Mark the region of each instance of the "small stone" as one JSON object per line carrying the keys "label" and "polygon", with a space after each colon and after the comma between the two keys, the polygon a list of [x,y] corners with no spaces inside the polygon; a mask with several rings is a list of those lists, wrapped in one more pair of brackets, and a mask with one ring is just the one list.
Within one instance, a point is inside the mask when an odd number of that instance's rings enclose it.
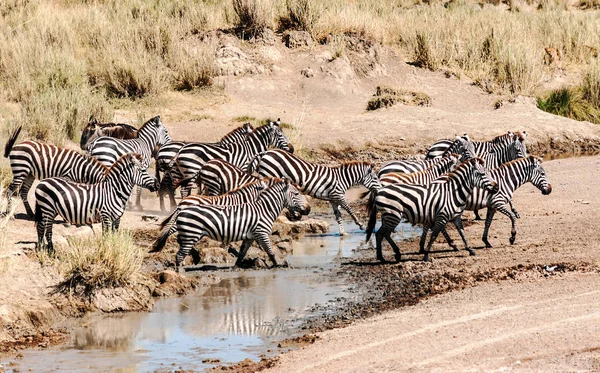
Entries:
{"label": "small stone", "polygon": [[286,31],[283,37],[286,47],[290,48],[309,47],[313,46],[313,39],[309,32],[304,31],[300,31],[290,30],[291,31]]}
{"label": "small stone", "polygon": [[310,78],[314,76],[314,74],[313,70],[309,67],[306,68],[301,70],[301,74],[307,78]]}

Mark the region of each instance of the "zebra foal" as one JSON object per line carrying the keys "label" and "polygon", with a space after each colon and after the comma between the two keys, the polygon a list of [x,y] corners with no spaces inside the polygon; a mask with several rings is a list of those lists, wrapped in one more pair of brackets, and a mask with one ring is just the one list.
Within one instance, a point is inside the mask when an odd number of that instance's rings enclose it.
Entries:
{"label": "zebra foal", "polygon": [[34,213],[28,201],[28,194],[35,179],[41,180],[52,177],[62,177],[78,183],[97,183],[104,178],[107,168],[93,157],[82,155],[76,151],[34,141],[24,141],[14,146],[22,128],[18,127],[13,133],[6,144],[5,148],[4,157],[9,159],[13,178],[7,189],[6,194],[8,202],[7,211],[10,211],[10,201],[15,192],[20,188],[19,192],[28,216],[33,217]]}
{"label": "zebra foal", "polygon": [[[465,244],[465,248],[471,255],[475,254],[468,246],[460,218],[469,197],[475,187],[479,187],[495,193],[498,189],[497,183],[491,179],[481,159],[475,158],[462,163],[456,170],[443,176],[427,186],[408,184],[394,184],[383,187],[378,191],[376,198],[367,206],[369,217],[366,240],[368,241],[374,230],[377,218],[377,213],[381,212],[382,227],[376,232],[376,247],[378,260],[385,262],[382,252],[382,240],[385,238],[393,248],[396,261],[400,261],[401,257],[400,250],[391,238],[391,234],[403,218],[413,224],[422,224],[424,229],[420,242],[421,252],[425,252],[422,260],[427,261],[431,247],[438,235],[449,221],[453,221],[457,228]],[[426,251],[424,246],[429,229],[433,230]]]}
{"label": "zebra foal", "polygon": [[381,186],[374,173],[372,164],[368,162],[349,162],[333,167],[313,164],[289,153],[278,149],[274,149],[263,153],[254,158],[248,169],[249,173],[255,171],[262,177],[287,177],[297,184],[302,192],[316,198],[329,201],[332,207],[339,229],[340,235],[344,234],[343,222],[340,207],[347,211],[361,230],[365,228],[347,202],[345,196],[346,191],[353,186],[362,185],[371,191],[375,191]]}
{"label": "zebra foal", "polygon": [[85,184],[77,183],[61,178],[51,178],[41,181],[35,190],[36,202],[35,218],[38,238],[37,248],[42,248],[45,235],[48,250],[53,252],[52,233],[53,219],[59,214],[65,221],[75,225],[89,225],[101,221],[103,232],[107,232],[110,229],[117,230],[127,201],[135,184],[155,191],[158,187],[158,182],[154,177],[148,174],[139,155],[128,153],[117,160],[107,171],[103,180],[94,184]]}
{"label": "zebra foal", "polygon": [[176,256],[176,268],[180,269],[184,259],[201,237],[207,236],[214,240],[226,243],[243,240],[236,264],[240,265],[250,246],[256,240],[260,246],[267,254],[275,266],[279,265],[269,238],[274,222],[281,212],[285,208],[305,214],[309,214],[310,208],[305,198],[288,179],[282,180],[273,180],[273,185],[267,189],[253,202],[231,206],[200,205],[187,207],[180,212],[176,218],[174,225],[168,226],[167,222],[159,234],[151,252],[161,251],[169,234],[177,231],[180,248]]}

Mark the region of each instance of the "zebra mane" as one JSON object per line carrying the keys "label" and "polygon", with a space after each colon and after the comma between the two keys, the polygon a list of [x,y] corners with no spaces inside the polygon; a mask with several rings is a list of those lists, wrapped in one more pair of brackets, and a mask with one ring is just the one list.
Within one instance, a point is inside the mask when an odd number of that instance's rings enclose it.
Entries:
{"label": "zebra mane", "polygon": [[114,164],[109,167],[103,166],[107,169],[106,170],[105,176],[108,176],[112,169],[117,167],[124,163],[126,163],[131,159],[133,158],[140,162],[144,161],[143,160],[143,158],[140,154],[134,153],[126,153],[117,159]]}
{"label": "zebra mane", "polygon": [[242,189],[244,189],[257,184],[261,183],[261,180],[254,180],[229,191],[223,194],[215,196],[206,196],[214,199],[224,197],[235,193],[238,192]]}
{"label": "zebra mane", "polygon": [[144,129],[148,126],[155,125],[160,122],[160,115],[157,116],[150,119],[146,122],[138,129],[138,133],[141,133],[143,129]]}
{"label": "zebra mane", "polygon": [[246,122],[241,126],[233,129],[229,132],[223,136],[222,135],[221,140],[228,137],[233,134],[243,129],[247,128],[251,129],[249,130],[251,131],[245,134],[247,135],[255,130],[255,129],[250,122]]}
{"label": "zebra mane", "polygon": [[509,131],[509,132],[495,137],[491,140],[489,142],[496,144],[502,142],[512,139],[514,137],[514,133],[513,133]]}
{"label": "zebra mane", "polygon": [[372,166],[372,163],[368,161],[358,161],[352,160],[354,161],[346,161],[336,166],[331,167],[334,168],[340,168],[356,166]]}
{"label": "zebra mane", "polygon": [[542,162],[542,158],[537,158],[532,155],[530,155],[524,158],[518,158],[507,162],[499,166],[497,169],[510,167],[512,165],[526,161],[530,163],[535,163],[537,159],[537,161]]}

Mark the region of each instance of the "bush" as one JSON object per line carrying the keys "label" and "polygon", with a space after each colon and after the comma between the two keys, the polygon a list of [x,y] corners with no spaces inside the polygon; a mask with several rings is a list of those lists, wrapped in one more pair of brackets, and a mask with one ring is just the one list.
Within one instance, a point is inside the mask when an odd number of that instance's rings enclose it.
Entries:
{"label": "bush", "polygon": [[233,0],[233,8],[237,18],[237,27],[241,28],[244,32],[247,32],[250,36],[254,36],[256,33],[269,26],[272,20],[272,10],[270,7],[270,2],[266,0]]}
{"label": "bush", "polygon": [[284,26],[284,28],[289,28],[301,31],[306,31],[314,35],[315,28],[319,19],[319,11],[315,0],[286,0],[286,14],[280,21]]}
{"label": "bush", "polygon": [[590,122],[600,124],[600,107],[596,106],[591,102],[585,98],[585,94],[581,87],[571,87],[567,88],[562,88],[551,92],[544,97],[538,99],[538,107],[547,112],[577,120]]}
{"label": "bush", "polygon": [[426,93],[392,88],[384,86],[378,86],[374,97],[370,99],[367,105],[367,110],[374,110],[385,107],[391,107],[397,103],[401,103],[405,105],[416,106],[431,106],[431,98]]}
{"label": "bush", "polygon": [[100,288],[121,287],[133,284],[141,279],[140,274],[144,253],[143,249],[135,244],[133,236],[129,232],[121,231],[120,232],[94,235],[85,237],[73,237],[68,240],[68,247],[57,251],[58,258],[66,279],[64,283],[72,289],[83,287],[85,292]]}

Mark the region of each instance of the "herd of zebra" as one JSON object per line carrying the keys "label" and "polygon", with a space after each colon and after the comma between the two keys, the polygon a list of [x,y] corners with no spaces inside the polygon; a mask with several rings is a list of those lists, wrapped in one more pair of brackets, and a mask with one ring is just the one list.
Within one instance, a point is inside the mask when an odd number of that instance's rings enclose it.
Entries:
{"label": "herd of zebra", "polygon": [[[333,167],[314,164],[294,155],[294,148],[282,130],[279,120],[255,128],[249,123],[241,125],[215,143],[172,141],[166,128],[157,115],[138,129],[124,124],[101,124],[94,120],[90,121],[82,133],[80,146],[87,154],[31,140],[15,144],[22,128],[15,130],[6,144],[4,156],[9,158],[14,178],[5,192],[8,202],[18,190],[28,216],[34,218],[37,230],[37,247],[53,251],[52,226],[57,215],[75,226],[101,222],[103,232],[117,230],[133,190],[137,186],[136,207],[141,208],[141,187],[158,192],[161,210],[165,211],[164,196],[168,194],[172,212],[161,224],[161,229],[151,251],[156,253],[164,247],[169,236],[176,233],[179,246],[175,263],[177,270],[181,269],[185,258],[200,239],[206,236],[223,243],[242,241],[236,264],[240,264],[254,240],[265,251],[274,265],[284,264],[273,249],[269,237],[275,220],[286,208],[292,218],[300,218],[311,210],[304,194],[330,202],[341,235],[345,234],[340,207],[349,213],[361,230],[366,229],[345,198],[347,190],[354,186],[366,187],[368,221],[366,232],[368,241],[374,230],[379,212],[382,225],[375,234],[377,258],[383,263],[382,242],[385,238],[393,248],[396,262],[401,260],[400,250],[390,236],[402,219],[424,227],[419,246],[427,261],[432,244],[441,232],[453,249],[458,250],[445,228],[448,222],[453,222],[470,254],[474,255],[467,242],[461,220],[462,211],[488,208],[482,240],[489,248],[488,233],[494,214],[498,212],[510,217],[512,225],[510,243],[515,242],[517,212],[512,204],[513,191],[529,181],[545,194],[552,192],[540,159],[527,155],[525,144],[526,132],[507,133],[486,142],[472,142],[466,134],[453,140],[440,140],[429,148],[424,160],[401,160],[388,162],[376,172],[370,162],[350,161]],[[35,213],[26,198],[35,179],[41,180],[35,191]],[[181,201],[177,204],[174,196],[176,188],[181,188]],[[149,165],[155,159],[155,177],[148,173]],[[190,195],[194,184],[198,185],[200,195]],[[432,234],[425,248],[429,230]]]}

